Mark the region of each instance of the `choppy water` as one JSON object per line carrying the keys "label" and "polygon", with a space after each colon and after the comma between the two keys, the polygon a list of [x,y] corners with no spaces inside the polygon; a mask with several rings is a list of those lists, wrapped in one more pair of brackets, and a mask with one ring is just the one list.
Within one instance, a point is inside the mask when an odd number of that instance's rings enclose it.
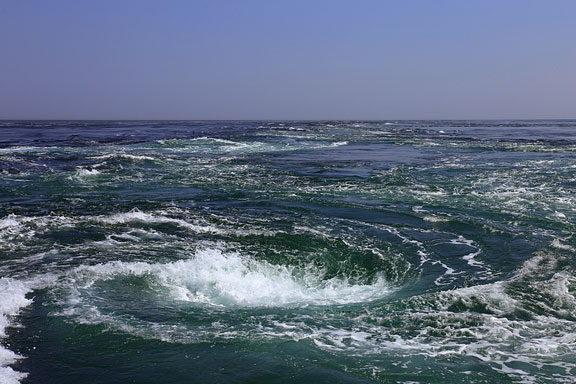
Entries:
{"label": "choppy water", "polygon": [[576,241],[573,235],[576,212],[576,121],[476,121],[326,122],[0,122],[0,382],[5,383],[352,383],[573,383],[576,375]]}

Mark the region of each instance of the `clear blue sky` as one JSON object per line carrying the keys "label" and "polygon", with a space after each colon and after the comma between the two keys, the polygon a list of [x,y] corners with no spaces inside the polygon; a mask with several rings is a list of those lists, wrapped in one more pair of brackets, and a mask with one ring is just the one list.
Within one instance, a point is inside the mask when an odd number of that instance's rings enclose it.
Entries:
{"label": "clear blue sky", "polygon": [[576,0],[398,0],[394,1],[378,0],[261,0],[181,0],[0,0],[0,118],[96,119],[359,119],[576,118]]}

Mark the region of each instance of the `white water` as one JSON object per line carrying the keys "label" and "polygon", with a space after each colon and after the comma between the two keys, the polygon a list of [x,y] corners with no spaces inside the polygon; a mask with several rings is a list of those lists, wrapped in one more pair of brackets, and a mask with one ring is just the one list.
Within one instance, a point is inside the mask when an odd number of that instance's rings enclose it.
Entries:
{"label": "white water", "polygon": [[[0,343],[6,336],[6,328],[14,325],[13,318],[17,316],[22,308],[30,304],[31,300],[26,298],[26,294],[30,292],[31,288],[25,284],[19,281],[7,278],[0,278]],[[5,384],[15,384],[28,375],[17,371],[9,367],[22,357],[11,351],[2,343],[0,346],[0,383]]]}
{"label": "white water", "polygon": [[81,267],[75,270],[72,281],[84,281],[83,286],[87,287],[100,280],[107,280],[126,275],[141,276],[151,276],[168,291],[172,300],[199,303],[217,306],[248,307],[273,307],[341,304],[370,301],[386,296],[391,291],[381,276],[373,284],[361,285],[350,284],[346,278],[322,279],[323,271],[312,266],[303,270],[292,266],[276,265],[242,256],[237,253],[227,253],[215,248],[197,251],[193,258],[162,264],[155,264],[140,262],[122,262],[118,261],[89,267]]}

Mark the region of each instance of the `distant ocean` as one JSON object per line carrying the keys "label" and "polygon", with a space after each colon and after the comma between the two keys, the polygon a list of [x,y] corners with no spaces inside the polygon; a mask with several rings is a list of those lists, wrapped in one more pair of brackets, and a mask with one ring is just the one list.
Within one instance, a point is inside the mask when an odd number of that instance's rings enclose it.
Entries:
{"label": "distant ocean", "polygon": [[575,383],[576,370],[576,121],[252,121],[0,121],[0,384],[163,383]]}

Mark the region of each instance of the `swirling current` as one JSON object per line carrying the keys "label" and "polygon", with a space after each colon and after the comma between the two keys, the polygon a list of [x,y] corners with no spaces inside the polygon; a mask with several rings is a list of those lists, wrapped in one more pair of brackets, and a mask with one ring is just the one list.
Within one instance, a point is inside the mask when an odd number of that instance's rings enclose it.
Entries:
{"label": "swirling current", "polygon": [[576,376],[576,192],[576,121],[0,121],[0,383],[8,383],[390,383],[573,383]]}

